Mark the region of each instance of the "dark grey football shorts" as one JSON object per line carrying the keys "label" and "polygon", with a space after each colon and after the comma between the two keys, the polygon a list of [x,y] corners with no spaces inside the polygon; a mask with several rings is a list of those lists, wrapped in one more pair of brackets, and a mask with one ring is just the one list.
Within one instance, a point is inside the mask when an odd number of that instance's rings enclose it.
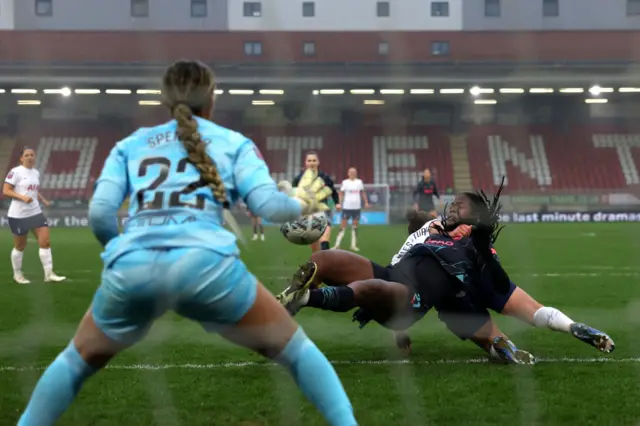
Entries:
{"label": "dark grey football shorts", "polygon": [[355,220],[359,220],[361,216],[361,210],[359,209],[343,209],[342,212],[342,219],[345,220],[350,220],[348,219]]}
{"label": "dark grey football shorts", "polygon": [[8,218],[9,225],[11,230],[14,235],[21,236],[27,235],[30,230],[44,227],[48,227],[48,223],[46,217],[41,213],[32,216],[24,218]]}

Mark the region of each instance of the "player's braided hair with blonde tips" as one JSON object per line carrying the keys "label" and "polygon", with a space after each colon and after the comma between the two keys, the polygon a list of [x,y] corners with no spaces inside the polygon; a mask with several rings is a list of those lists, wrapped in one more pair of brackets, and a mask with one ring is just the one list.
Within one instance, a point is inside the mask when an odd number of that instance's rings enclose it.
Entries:
{"label": "player's braided hair with blonde tips", "polygon": [[215,198],[226,209],[230,208],[223,181],[215,164],[206,151],[206,145],[201,136],[194,114],[200,115],[209,105],[215,89],[215,76],[209,67],[197,61],[178,61],[169,67],[165,73],[163,80],[163,93],[165,101],[177,123],[177,135],[188,154],[188,161],[196,167],[200,173],[202,183],[211,188]]}

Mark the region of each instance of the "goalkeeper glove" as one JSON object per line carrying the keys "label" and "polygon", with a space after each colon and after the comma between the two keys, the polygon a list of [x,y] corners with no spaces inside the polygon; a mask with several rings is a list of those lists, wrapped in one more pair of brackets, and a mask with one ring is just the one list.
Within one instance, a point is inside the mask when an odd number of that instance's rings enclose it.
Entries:
{"label": "goalkeeper glove", "polygon": [[[311,170],[307,169],[302,176],[297,187],[290,190],[289,195],[297,200],[302,205],[302,214],[307,215],[319,212],[329,211],[329,207],[323,201],[329,197],[332,193],[331,188],[326,187],[324,180]],[[281,181],[278,185],[278,190],[285,192],[292,185],[286,181]]]}
{"label": "goalkeeper glove", "polygon": [[279,192],[282,192],[288,195],[290,195],[293,189],[292,185],[289,181],[283,180],[278,183],[277,186]]}

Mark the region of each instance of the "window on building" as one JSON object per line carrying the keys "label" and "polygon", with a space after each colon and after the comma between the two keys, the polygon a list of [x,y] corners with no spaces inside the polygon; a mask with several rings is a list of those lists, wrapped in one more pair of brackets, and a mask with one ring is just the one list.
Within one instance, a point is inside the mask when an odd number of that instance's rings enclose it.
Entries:
{"label": "window on building", "polygon": [[435,1],[431,3],[431,16],[434,17],[448,17],[449,15],[449,2],[437,1]]}
{"label": "window on building", "polygon": [[488,17],[500,17],[501,15],[501,7],[500,0],[485,0],[485,16]]}
{"label": "window on building", "polygon": [[302,16],[305,17],[314,17],[315,15],[315,3],[313,2],[303,2],[302,5]]}
{"label": "window on building", "polygon": [[627,0],[627,16],[640,16],[640,0]]}
{"label": "window on building", "polygon": [[244,43],[244,47],[245,55],[250,56],[261,56],[262,54],[262,44],[261,42],[249,41],[251,42],[246,42]]}
{"label": "window on building", "polygon": [[148,0],[131,0],[131,17],[149,17],[149,4]]}
{"label": "window on building", "polygon": [[546,17],[558,17],[559,15],[559,0],[543,0],[543,16]]}
{"label": "window on building", "polygon": [[303,45],[303,54],[306,56],[315,56],[316,52],[316,46],[315,42],[304,42]]}
{"label": "window on building", "polygon": [[431,54],[434,56],[448,56],[450,52],[449,43],[448,41],[433,41],[431,47]]}
{"label": "window on building", "polygon": [[387,1],[381,1],[377,2],[377,16],[380,17],[389,17],[390,15],[390,3]]}
{"label": "window on building", "polygon": [[379,42],[378,47],[378,54],[382,56],[387,56],[389,53],[389,43],[385,41],[381,42]]}
{"label": "window on building", "polygon": [[260,17],[262,16],[262,12],[261,3],[259,2],[244,2],[243,5],[243,15],[246,17]]}
{"label": "window on building", "polygon": [[197,18],[207,17],[208,12],[207,9],[207,0],[191,0],[191,16]]}
{"label": "window on building", "polygon": [[38,16],[52,16],[53,14],[53,7],[52,0],[35,0],[35,14]]}

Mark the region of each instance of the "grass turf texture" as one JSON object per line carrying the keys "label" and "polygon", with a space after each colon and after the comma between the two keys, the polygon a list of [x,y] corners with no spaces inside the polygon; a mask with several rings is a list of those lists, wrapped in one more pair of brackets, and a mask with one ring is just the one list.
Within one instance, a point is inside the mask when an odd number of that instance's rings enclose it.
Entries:
{"label": "grass turf texture", "polygon": [[[498,252],[515,282],[545,304],[559,308],[573,318],[609,332],[618,346],[613,356],[605,356],[568,335],[530,328],[512,319],[498,317],[498,323],[518,346],[547,361],[531,367],[501,366],[477,363],[484,355],[479,349],[450,335],[432,312],[411,330],[415,348],[408,364],[363,362],[400,359],[388,332],[374,323],[359,331],[349,315],[304,309],[297,317],[308,334],[336,365],[362,425],[485,424],[536,424],[617,425],[636,424],[640,416],[640,348],[636,342],[640,317],[640,264],[638,260],[640,224],[542,224],[509,226],[499,239]],[[228,344],[218,337],[205,334],[199,326],[170,313],[161,319],[144,342],[113,360],[113,367],[90,379],[61,423],[65,425],[321,425],[322,419],[301,395],[281,368],[265,365],[259,356]],[[67,283],[44,284],[35,242],[30,240],[23,267],[33,285],[23,286],[12,283],[9,259],[12,238],[5,229],[0,238],[0,284],[0,425],[14,425],[41,371],[69,341],[98,284],[101,267],[99,246],[87,229],[54,229],[51,234],[56,272],[70,277]],[[310,249],[287,244],[275,228],[267,228],[267,241],[249,243],[242,255],[251,270],[274,292],[280,290],[297,266],[307,258]],[[363,255],[384,264],[405,239],[406,226],[361,227],[358,240]]]}

